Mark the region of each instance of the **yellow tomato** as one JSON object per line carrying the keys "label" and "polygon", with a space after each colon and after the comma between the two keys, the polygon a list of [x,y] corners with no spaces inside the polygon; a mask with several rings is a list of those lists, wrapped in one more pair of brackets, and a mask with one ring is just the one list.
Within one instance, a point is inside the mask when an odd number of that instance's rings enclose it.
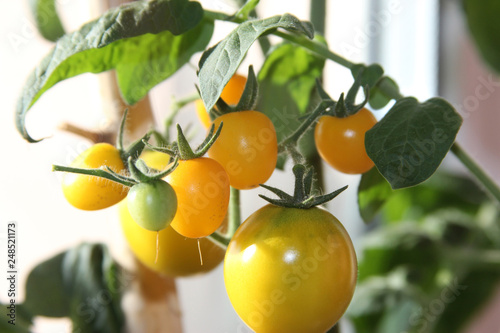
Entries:
{"label": "yellow tomato", "polygon": [[157,232],[147,230],[139,226],[131,217],[127,206],[126,199],[119,204],[119,210],[121,225],[128,244],[130,248],[138,260],[150,269],[161,274],[174,277],[187,276],[210,271],[220,264],[224,256],[224,251],[219,247],[207,239],[200,239],[200,247],[203,260],[203,265],[201,265],[198,247],[197,240],[184,237],[179,234],[169,226],[158,233],[159,238],[158,241],[159,249],[157,261],[155,264],[156,252],[156,242]]}
{"label": "yellow tomato", "polygon": [[255,188],[264,183],[270,178],[276,166],[278,149],[277,136],[276,131],[272,122],[264,113],[256,111],[240,111],[225,114],[215,119],[214,124],[217,129],[223,121],[223,127],[218,138],[208,151],[208,155],[220,163],[226,170],[229,176],[231,186],[238,189],[242,190]]}
{"label": "yellow tomato", "polygon": [[[118,183],[105,179],[97,177],[72,173],[66,173],[63,178],[62,189],[67,201],[75,207],[84,210],[97,210],[109,207],[121,201],[128,194],[128,188]],[[112,145],[105,143],[98,143],[89,148],[80,155],[72,162],[71,167],[87,169],[94,169],[108,166],[114,171],[122,174],[127,171],[121,159],[119,151]]]}
{"label": "yellow tomato", "polygon": [[[221,98],[229,105],[237,105],[243,93],[247,79],[243,76],[238,74],[234,74],[228,82],[224,88],[221,94]],[[201,122],[206,129],[210,128],[212,122],[202,100],[200,99],[195,101],[195,106],[198,117]]]}
{"label": "yellow tomato", "polygon": [[347,308],[353,295],[357,277],[357,264],[355,252],[349,236],[340,222],[326,210],[317,208],[303,209],[289,208],[267,205],[254,213],[239,227],[229,244],[224,261],[224,277],[227,294],[236,312],[245,323],[256,332],[263,333],[290,332],[297,333],[324,333],[338,321]]}

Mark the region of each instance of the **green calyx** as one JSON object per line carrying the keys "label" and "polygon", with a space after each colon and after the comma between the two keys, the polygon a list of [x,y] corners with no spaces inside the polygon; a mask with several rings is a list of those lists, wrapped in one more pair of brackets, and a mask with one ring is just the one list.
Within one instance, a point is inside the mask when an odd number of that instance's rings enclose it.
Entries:
{"label": "green calyx", "polygon": [[323,102],[330,104],[332,106],[328,112],[325,112],[325,114],[333,116],[340,118],[344,118],[355,114],[365,106],[369,99],[369,94],[370,90],[368,85],[364,86],[363,85],[364,99],[360,104],[355,104],[355,100],[361,86],[362,76],[363,70],[360,70],[353,84],[345,96],[342,92],[338,101],[334,101],[324,90],[317,80],[317,86],[318,92]]}
{"label": "green calyx", "polygon": [[283,207],[290,208],[308,209],[325,203],[331,200],[345,190],[349,186],[345,186],[329,194],[317,196],[312,193],[313,177],[313,168],[307,168],[301,164],[296,164],[293,168],[293,172],[295,176],[295,187],[293,196],[288,194],[281,190],[267,185],[261,184],[260,186],[272,192],[277,195],[280,199],[272,199],[262,195],[258,195],[262,198],[272,204]]}
{"label": "green calyx", "polygon": [[198,158],[204,156],[219,136],[223,126],[222,121],[219,126],[215,132],[215,126],[213,123],[210,129],[208,134],[203,142],[194,150],[191,147],[188,141],[183,133],[182,128],[177,123],[177,141],[172,148],[162,147],[155,146],[148,143],[147,140],[143,140],[143,142],[149,149],[160,152],[165,153],[173,157],[177,158],[181,160],[188,160]]}
{"label": "green calyx", "polygon": [[161,179],[175,170],[178,165],[178,157],[176,156],[171,166],[167,169],[163,171],[159,172],[153,169],[149,168],[143,160],[138,159],[134,161],[132,157],[129,157],[127,163],[129,171],[134,180],[139,183],[147,183],[156,181]]}

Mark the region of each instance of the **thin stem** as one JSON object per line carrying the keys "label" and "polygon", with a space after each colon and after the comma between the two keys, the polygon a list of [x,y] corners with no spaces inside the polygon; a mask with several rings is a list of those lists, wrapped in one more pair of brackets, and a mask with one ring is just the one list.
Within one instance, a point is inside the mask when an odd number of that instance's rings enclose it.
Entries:
{"label": "thin stem", "polygon": [[218,246],[224,250],[226,250],[228,246],[230,239],[226,237],[217,231],[207,236],[208,239]]}
{"label": "thin stem", "polygon": [[98,169],[84,169],[54,165],[53,164],[52,171],[58,171],[74,173],[81,174],[103,178],[115,182],[119,183],[125,186],[130,187],[134,186],[136,183],[122,179],[116,177],[104,170]]}
{"label": "thin stem", "polygon": [[325,109],[324,103],[321,103],[299,127],[290,135],[281,142],[279,146],[279,151],[283,151],[286,146],[292,143],[296,143],[300,138],[315,121],[318,117]]}
{"label": "thin stem", "polygon": [[345,67],[351,69],[355,64],[352,62],[331,51],[324,45],[314,40],[311,40],[303,36],[284,32],[277,30],[272,33],[277,36],[299,45],[312,51],[325,58],[332,60]]}
{"label": "thin stem", "polygon": [[228,229],[225,237],[231,238],[234,234],[241,223],[240,199],[240,191],[232,187],[230,189],[230,199],[228,213]]}
{"label": "thin stem", "polygon": [[165,137],[167,142],[171,141],[170,140],[170,129],[176,116],[183,107],[195,101],[200,98],[199,94],[197,93],[193,93],[178,100],[174,100],[171,106],[171,112],[167,117],[165,120]]}
{"label": "thin stem", "polygon": [[463,150],[459,144],[455,142],[451,148],[451,150],[455,155],[469,170],[480,182],[488,191],[491,196],[500,204],[500,189],[496,183],[486,174],[482,168],[478,166],[474,160]]}

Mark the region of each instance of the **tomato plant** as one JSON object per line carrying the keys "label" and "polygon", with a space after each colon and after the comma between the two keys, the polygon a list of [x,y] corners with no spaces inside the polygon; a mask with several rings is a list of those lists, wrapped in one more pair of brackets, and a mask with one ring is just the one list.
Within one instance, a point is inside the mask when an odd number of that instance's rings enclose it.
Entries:
{"label": "tomato plant", "polygon": [[[84,210],[97,210],[109,207],[117,203],[127,196],[128,188],[117,183],[106,179],[80,174],[68,173],[63,176],[62,188],[64,195],[70,204],[77,208]],[[114,146],[104,143],[100,143],[92,146],[79,155],[71,164],[72,167],[88,169],[96,169],[107,166],[117,173],[123,173],[126,169],[123,163],[119,152]]]}
{"label": "tomato plant", "polygon": [[270,119],[263,113],[256,111],[239,111],[225,114],[215,119],[214,124],[218,127],[223,121],[224,125],[220,136],[210,149],[208,153],[210,157],[219,162],[225,169],[229,176],[231,186],[238,189],[249,189],[254,188],[268,180],[276,167],[277,155],[277,138],[274,126]]}
{"label": "tomato plant", "polygon": [[374,165],[373,161],[368,157],[365,147],[365,133],[373,127],[377,123],[376,119],[369,110],[363,108],[353,115],[342,118],[327,115],[320,117],[315,129],[314,135],[315,143],[321,158],[338,171],[349,174],[359,174],[364,173],[371,169]]}
{"label": "tomato plant", "polygon": [[347,308],[353,295],[356,282],[357,270],[356,256],[350,238],[341,223],[331,214],[323,209],[315,208],[304,209],[279,207],[271,205],[267,205],[254,213],[240,226],[229,244],[224,261],[224,278],[227,292],[234,308],[243,321],[256,332],[302,332],[306,333],[325,332],[338,321]]}
{"label": "tomato plant", "polygon": [[[310,23],[288,13],[260,19],[254,10],[259,1],[248,1],[235,12],[223,13],[203,8],[198,2],[185,0],[134,1],[108,11],[71,33],[65,33],[52,2],[32,1],[41,33],[56,43],[52,51],[40,63],[27,82],[16,109],[16,127],[28,142],[36,142],[26,127],[26,114],[45,92],[59,82],[85,72],[116,71],[116,86],[109,87],[133,109],[146,100],[149,90],[172,76],[187,63],[196,67],[198,91],[176,99],[163,122],[148,124],[148,131],[128,136],[142,116],[124,113],[116,145],[97,144],[81,155],[70,167],[54,166],[52,170],[67,172],[62,190],[70,203],[86,211],[108,207],[120,201],[120,219],[126,240],[139,261],[165,278],[171,295],[168,306],[177,309],[173,278],[208,271],[219,264],[224,253],[224,280],[229,298],[238,315],[256,332],[340,332],[339,321],[352,299],[358,268],[352,242],[342,224],[328,211],[320,207],[346,188],[327,194],[319,156],[340,172],[360,175],[357,206],[364,222],[370,222],[386,203],[391,216],[382,215],[376,228],[390,230],[385,226],[398,220],[394,216],[419,220],[385,234],[369,247],[360,266],[358,301],[354,301],[350,315],[358,331],[414,331],[419,314],[445,294],[441,291],[453,279],[470,287],[481,277],[481,285],[461,301],[446,303],[424,331],[430,333],[457,329],[464,320],[463,309],[477,308],[499,281],[496,229],[499,211],[482,198],[480,210],[476,201],[451,199],[453,192],[469,194],[467,190],[455,188],[438,200],[435,189],[404,196],[398,189],[421,184],[433,175],[449,151],[453,152],[499,202],[500,189],[454,141],[463,120],[451,104],[439,97],[423,101],[402,94],[394,80],[385,75],[381,65],[355,63],[333,52],[322,36],[324,20]],[[114,287],[124,271],[102,247],[85,244],[58,255],[33,270],[25,302],[20,307],[18,323],[30,326],[36,315],[72,318],[74,327],[82,332],[122,332],[126,321],[120,305],[121,289]],[[193,150],[177,124],[178,136],[173,140],[169,136],[181,108],[195,101],[199,119],[211,130],[199,148]],[[241,224],[241,199],[256,194],[252,190],[240,198],[240,191],[260,186],[279,196],[278,200],[259,195],[272,204],[259,209]],[[333,61],[351,71],[352,82],[341,82],[343,93],[333,100],[323,88],[323,82],[336,76],[325,73],[325,61]],[[266,184],[276,168],[287,174],[291,163],[296,177],[293,195]],[[265,58],[256,75],[251,64],[246,78],[236,74],[244,61],[252,62],[250,49],[258,40]],[[111,296],[91,318],[82,318],[82,309],[94,294]],[[233,29],[221,40],[209,48],[214,30],[222,20]],[[472,24],[483,10],[476,2],[465,0]],[[311,16],[326,12],[325,1],[311,1]],[[107,133],[94,133],[93,140],[107,140],[115,135],[114,128]],[[440,211],[451,200],[457,208],[473,212]],[[482,46],[489,59],[496,59],[483,38]],[[154,301],[157,289],[141,287]],[[369,111],[387,107],[377,120]],[[174,314],[172,327],[181,327],[180,318]],[[127,147],[123,146],[125,132],[132,143]],[[432,210],[429,220],[417,215]],[[360,89],[365,99],[356,105]],[[40,25],[48,13],[53,19]],[[53,299],[49,308],[43,300]],[[219,228],[227,220],[227,230]]]}

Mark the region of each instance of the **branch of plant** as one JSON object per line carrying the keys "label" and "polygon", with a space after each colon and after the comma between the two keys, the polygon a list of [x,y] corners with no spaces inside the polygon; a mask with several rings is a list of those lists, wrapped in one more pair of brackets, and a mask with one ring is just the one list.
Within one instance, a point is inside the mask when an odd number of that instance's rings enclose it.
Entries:
{"label": "branch of plant", "polygon": [[[327,49],[329,48],[315,40],[311,40],[303,36],[291,33],[275,30],[273,34],[284,39],[301,46],[325,58],[333,61],[349,69],[350,69],[356,64]],[[500,189],[496,183],[469,157],[457,143],[454,143],[451,150],[457,157],[477,178],[496,200],[500,203]],[[404,97],[398,90],[395,90],[393,86],[388,84],[382,84],[378,87],[381,91],[394,100],[398,100]],[[227,21],[231,18],[229,15],[215,12],[207,12],[210,18],[214,19]],[[287,151],[287,143],[289,139],[287,139],[279,145],[280,152]],[[235,20],[234,21],[236,23],[242,23]]]}
{"label": "branch of plant", "polygon": [[125,186],[130,187],[134,186],[137,183],[131,180],[126,180],[122,178],[119,178],[113,175],[109,172],[101,169],[85,169],[69,167],[57,165],[53,165],[52,171],[57,171],[73,173],[94,176],[107,179],[114,182],[119,183]]}
{"label": "branch of plant", "polygon": [[487,190],[492,197],[500,204],[500,189],[497,185],[485,172],[462,148],[459,144],[455,142],[452,146],[451,150],[454,154],[468,169],[480,182]]}

